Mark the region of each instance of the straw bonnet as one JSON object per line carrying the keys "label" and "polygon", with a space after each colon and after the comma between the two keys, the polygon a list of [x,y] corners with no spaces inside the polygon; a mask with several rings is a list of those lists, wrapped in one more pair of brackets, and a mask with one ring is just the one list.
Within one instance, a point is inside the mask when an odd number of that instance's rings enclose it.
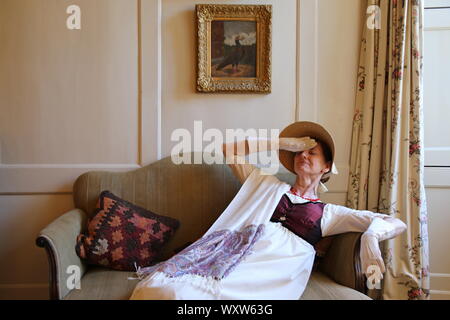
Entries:
{"label": "straw bonnet", "polygon": [[[296,137],[298,138],[307,136],[313,139],[321,141],[329,147],[331,154],[332,168],[330,172],[325,173],[322,177],[321,182],[324,183],[328,181],[332,173],[335,174],[339,174],[334,164],[335,149],[334,142],[332,137],[327,130],[320,125],[316,123],[308,121],[299,121],[291,124],[284,128],[279,135],[280,138],[285,137]],[[279,159],[283,166],[290,171],[295,174],[294,167],[294,159],[295,153],[288,151],[279,149]]]}

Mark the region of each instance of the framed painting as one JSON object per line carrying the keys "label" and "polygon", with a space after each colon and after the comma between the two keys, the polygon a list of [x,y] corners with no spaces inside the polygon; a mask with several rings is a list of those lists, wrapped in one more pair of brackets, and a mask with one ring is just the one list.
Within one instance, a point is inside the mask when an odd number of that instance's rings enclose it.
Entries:
{"label": "framed painting", "polygon": [[272,5],[231,5],[197,4],[196,8],[198,45],[197,52],[198,61],[197,68],[197,92],[244,92],[271,93],[271,27]]}

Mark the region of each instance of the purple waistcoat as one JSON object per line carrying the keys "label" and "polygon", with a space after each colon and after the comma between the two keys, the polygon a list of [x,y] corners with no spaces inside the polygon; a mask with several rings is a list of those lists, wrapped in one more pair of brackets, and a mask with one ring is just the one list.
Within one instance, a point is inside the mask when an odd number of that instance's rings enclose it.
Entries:
{"label": "purple waistcoat", "polygon": [[270,221],[275,222],[281,222],[283,226],[302,238],[313,246],[316,243],[322,238],[322,234],[320,224],[324,208],[326,204],[321,202],[293,203],[285,193],[280,200],[272,216]]}

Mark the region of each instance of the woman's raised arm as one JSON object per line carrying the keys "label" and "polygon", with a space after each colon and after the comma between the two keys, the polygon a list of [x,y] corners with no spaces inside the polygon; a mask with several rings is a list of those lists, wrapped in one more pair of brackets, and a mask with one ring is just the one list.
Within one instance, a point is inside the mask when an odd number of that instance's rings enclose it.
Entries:
{"label": "woman's raised arm", "polygon": [[249,137],[247,138],[236,142],[224,143],[222,146],[222,151],[225,156],[235,156],[233,155],[244,156],[249,154],[249,153],[280,149],[294,152],[303,151],[312,148],[317,144],[315,140],[308,137],[292,138],[286,137],[282,137],[278,139],[268,139],[253,137]]}
{"label": "woman's raised arm", "polygon": [[292,138],[283,137],[278,139],[269,139],[253,137],[249,137],[245,139],[233,142],[225,143],[222,146],[222,151],[227,164],[229,165],[235,175],[242,184],[256,167],[252,164],[247,162],[244,157],[250,153],[281,149],[294,152],[306,150],[312,148],[317,144],[314,139],[308,137]]}

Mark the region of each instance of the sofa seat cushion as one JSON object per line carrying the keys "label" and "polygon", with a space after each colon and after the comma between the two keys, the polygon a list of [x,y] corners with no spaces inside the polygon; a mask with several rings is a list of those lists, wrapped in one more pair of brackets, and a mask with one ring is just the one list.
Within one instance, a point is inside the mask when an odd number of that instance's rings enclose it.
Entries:
{"label": "sofa seat cushion", "polygon": [[[110,269],[98,267],[91,267],[81,280],[81,289],[74,289],[63,299],[72,300],[128,300],[139,280],[128,280],[128,277],[135,277],[135,272],[115,271]],[[300,300],[370,300],[369,297],[355,290],[338,284],[322,273],[317,271],[313,272],[306,288]]]}
{"label": "sofa seat cushion", "polygon": [[128,300],[139,280],[128,280],[128,277],[134,277],[136,276],[134,272],[122,271],[117,271],[101,267],[90,267],[81,280],[81,289],[72,289],[64,299],[69,300]]}
{"label": "sofa seat cushion", "polygon": [[334,281],[323,273],[318,271],[313,271],[306,288],[300,300],[371,300],[371,298],[358,291],[348,287],[339,284]]}

